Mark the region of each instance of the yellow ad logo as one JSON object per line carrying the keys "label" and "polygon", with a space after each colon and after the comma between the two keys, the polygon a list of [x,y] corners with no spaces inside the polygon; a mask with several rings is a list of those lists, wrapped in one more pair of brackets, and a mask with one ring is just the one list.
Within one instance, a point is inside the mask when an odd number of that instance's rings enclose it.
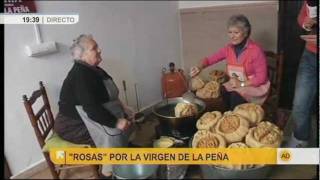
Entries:
{"label": "yellow ad logo", "polygon": [[291,160],[292,158],[292,153],[288,150],[283,150],[281,151],[280,151],[279,155],[281,160],[287,162]]}
{"label": "yellow ad logo", "polygon": [[63,151],[56,151],[56,159],[64,159],[65,157],[65,152]]}

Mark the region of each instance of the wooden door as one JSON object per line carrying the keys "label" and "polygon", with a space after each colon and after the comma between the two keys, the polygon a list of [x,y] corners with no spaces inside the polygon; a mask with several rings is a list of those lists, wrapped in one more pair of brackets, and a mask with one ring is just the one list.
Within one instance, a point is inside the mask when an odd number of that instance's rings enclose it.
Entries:
{"label": "wooden door", "polygon": [[278,51],[284,51],[284,64],[282,80],[280,94],[280,99],[279,104],[281,108],[291,109],[293,100],[295,83],[298,65],[304,48],[305,42],[298,37],[304,33],[305,33],[303,29],[298,25],[297,19],[300,9],[303,5],[303,1],[299,0],[294,1],[279,1],[279,22]]}
{"label": "wooden door", "polygon": [[10,178],[12,175],[10,169],[6,160],[6,159],[5,157],[4,166],[4,179],[10,179]]}

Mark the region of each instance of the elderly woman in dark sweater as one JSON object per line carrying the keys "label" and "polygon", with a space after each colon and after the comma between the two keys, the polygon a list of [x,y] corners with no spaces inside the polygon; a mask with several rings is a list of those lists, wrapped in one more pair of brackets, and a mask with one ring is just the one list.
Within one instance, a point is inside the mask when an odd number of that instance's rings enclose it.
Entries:
{"label": "elderly woman in dark sweater", "polygon": [[[59,108],[59,112],[55,122],[54,130],[64,139],[75,143],[88,144],[98,147],[120,147],[127,146],[129,136],[132,131],[131,120],[133,119],[134,113],[120,101],[118,97],[119,93],[118,89],[110,76],[102,69],[98,65],[102,60],[101,55],[101,51],[96,42],[90,35],[80,35],[74,42],[71,49],[74,60],[74,64],[64,81],[62,87],[60,94]],[[111,166],[105,164],[102,168],[102,173],[106,176],[110,176],[112,171]]]}

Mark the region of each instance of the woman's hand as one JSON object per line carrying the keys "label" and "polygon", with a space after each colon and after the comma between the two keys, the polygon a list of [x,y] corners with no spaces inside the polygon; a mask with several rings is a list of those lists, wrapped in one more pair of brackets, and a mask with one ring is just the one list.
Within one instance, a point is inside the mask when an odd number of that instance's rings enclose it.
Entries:
{"label": "woman's hand", "polygon": [[126,118],[130,121],[134,119],[135,115],[136,114],[134,109],[132,107],[128,106],[121,101],[120,100],[121,103],[125,114],[129,117]]}
{"label": "woman's hand", "polygon": [[300,37],[307,42],[310,42],[316,44],[317,39],[317,35],[301,35]]}
{"label": "woman's hand", "polygon": [[198,67],[198,66],[194,66],[190,68],[190,75],[191,77],[195,77],[197,75],[201,72],[201,68]]}
{"label": "woman's hand", "polygon": [[124,106],[124,110],[128,117],[126,118],[130,121],[132,121],[134,119],[135,115],[136,114],[134,109],[132,107],[128,106]]}
{"label": "woman's hand", "polygon": [[241,86],[241,83],[237,78],[233,77],[231,79],[230,77],[230,81],[229,79],[232,88],[237,88]]}
{"label": "woman's hand", "polygon": [[306,19],[303,25],[304,29],[308,31],[311,31],[313,25],[314,25],[318,22],[313,18],[306,18]]}
{"label": "woman's hand", "polygon": [[116,125],[116,129],[117,128],[123,131],[127,130],[130,126],[131,124],[131,122],[126,119],[122,118],[120,119],[118,119],[118,121]]}
{"label": "woman's hand", "polygon": [[207,59],[205,58],[200,61],[198,66],[194,66],[190,68],[190,75],[192,78],[199,74],[200,73],[202,69],[206,68],[206,64],[205,66],[203,62]]}

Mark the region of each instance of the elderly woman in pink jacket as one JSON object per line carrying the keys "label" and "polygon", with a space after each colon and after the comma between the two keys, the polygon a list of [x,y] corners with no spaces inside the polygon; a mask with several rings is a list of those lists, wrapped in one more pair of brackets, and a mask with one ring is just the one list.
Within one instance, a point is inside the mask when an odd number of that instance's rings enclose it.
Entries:
{"label": "elderly woman in pink jacket", "polygon": [[222,93],[224,101],[230,110],[239,104],[250,102],[262,105],[267,97],[270,87],[270,83],[268,79],[266,59],[263,49],[256,43],[250,39],[251,26],[246,16],[242,15],[233,15],[229,20],[227,25],[229,38],[231,42],[212,55],[204,58],[201,62],[199,66],[192,67],[189,74],[193,77],[200,73],[201,70],[220,61],[225,60],[227,61],[227,65],[226,72],[231,80],[222,85],[224,86]]}

